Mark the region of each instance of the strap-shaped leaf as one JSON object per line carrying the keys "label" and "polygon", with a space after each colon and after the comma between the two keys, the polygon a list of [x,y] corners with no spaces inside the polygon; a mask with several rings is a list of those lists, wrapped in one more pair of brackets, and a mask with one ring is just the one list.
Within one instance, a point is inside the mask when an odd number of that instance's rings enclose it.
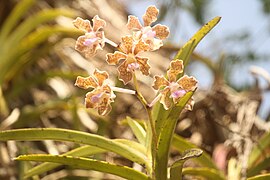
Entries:
{"label": "strap-shaped leaf", "polygon": [[199,168],[190,167],[186,168],[183,168],[182,174],[185,175],[192,175],[197,176],[204,177],[209,180],[225,180],[226,178],[218,171],[214,169],[208,168]]}
{"label": "strap-shaped leaf", "polygon": [[[172,146],[180,152],[182,152],[189,149],[194,148],[198,148],[195,145],[189,142],[185,139],[181,137],[178,135],[174,134],[172,142]],[[201,156],[193,160],[199,163],[200,165],[218,170],[216,166],[209,155],[205,152],[201,155]]]}
{"label": "strap-shaped leaf", "polygon": [[263,159],[261,163],[260,161],[260,163],[255,165],[256,166],[249,167],[251,168],[247,170],[247,177],[256,176],[254,175],[260,174],[261,171],[267,169],[269,169],[270,165],[270,157]]}
{"label": "strap-shaped leaf", "polygon": [[132,131],[140,143],[145,146],[146,144],[145,145],[146,132],[142,126],[135,120],[131,119],[133,118],[128,117],[126,118],[128,123],[128,124],[132,130]]}
{"label": "strap-shaped leaf", "polygon": [[[72,150],[68,152],[63,154],[63,156],[70,156],[83,157],[106,152],[106,150],[91,146],[86,145]],[[60,166],[60,164],[54,163],[47,162],[43,163],[30,169],[25,173],[24,178],[27,178],[44,173]]]}
{"label": "strap-shaped leaf", "polygon": [[181,112],[184,108],[186,104],[192,96],[194,92],[189,92],[184,95],[175,107],[173,107],[167,119],[165,120],[161,129],[160,135],[158,140],[157,155],[156,153],[155,164],[155,174],[158,180],[159,179],[166,179],[167,177],[167,167],[168,163],[169,151],[176,124],[178,120],[178,118]]}
{"label": "strap-shaped leaf", "polygon": [[23,0],[19,2],[12,11],[5,21],[2,27],[0,34],[0,41],[1,45],[2,43],[8,35],[12,30],[13,29],[15,29],[15,24],[16,26],[18,22],[31,6],[37,1],[34,0]]}
{"label": "strap-shaped leaf", "polygon": [[144,153],[142,153],[122,143],[118,142],[112,140],[98,135],[72,130],[57,128],[29,128],[27,129],[21,129],[2,131],[0,133],[0,141],[16,140],[29,141],[52,140],[63,141],[67,141],[94,146],[99,148],[113,152],[122,156],[130,160],[139,164],[144,165],[149,169],[151,167]]}
{"label": "strap-shaped leaf", "polygon": [[200,30],[196,32],[196,33],[178,52],[174,58],[175,59],[181,59],[184,61],[184,65],[185,67],[188,63],[190,58],[190,56],[196,47],[203,38],[217,25],[221,18],[222,17],[216,17],[214,18],[203,26]]}
{"label": "strap-shaped leaf", "polygon": [[202,150],[193,148],[195,149],[189,149],[185,151],[180,155],[179,159],[175,161],[172,165],[170,169],[170,180],[181,180],[182,178],[182,171],[183,165],[185,161],[191,158],[195,158],[201,156],[203,152]]}
{"label": "strap-shaped leaf", "polygon": [[268,174],[259,175],[248,178],[247,180],[269,180],[270,178],[270,173],[266,173]]}
{"label": "strap-shaped leaf", "polygon": [[[248,167],[249,168],[251,168],[261,156],[265,156],[265,150],[268,148],[269,148],[270,144],[270,132],[269,132],[265,134],[261,138],[256,145],[257,146],[254,146],[249,156]],[[265,158],[267,157],[263,157]]]}
{"label": "strap-shaped leaf", "polygon": [[131,168],[125,166],[121,166],[112,164],[102,161],[79,157],[66,156],[56,155],[22,155],[14,159],[16,160],[31,161],[48,162],[59,163],[64,165],[68,165],[74,168],[79,169],[85,169],[99,171],[101,172],[113,174],[124,178],[138,180],[138,179],[145,180],[149,178],[144,174]]}

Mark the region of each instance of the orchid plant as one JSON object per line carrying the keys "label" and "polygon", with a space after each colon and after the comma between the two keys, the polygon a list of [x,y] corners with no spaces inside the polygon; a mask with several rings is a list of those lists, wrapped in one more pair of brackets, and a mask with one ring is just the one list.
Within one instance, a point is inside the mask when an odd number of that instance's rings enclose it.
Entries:
{"label": "orchid plant", "polygon": [[[163,46],[163,40],[167,38],[170,32],[167,26],[159,24],[151,26],[157,19],[159,11],[155,6],[149,6],[142,18],[143,25],[140,23],[139,18],[131,15],[128,18],[127,29],[130,30],[130,34],[121,37],[121,41],[116,43],[106,38],[104,31],[106,27],[106,21],[102,19],[97,15],[92,19],[92,23],[79,17],[73,21],[74,26],[85,34],[77,38],[75,49],[82,53],[86,58],[90,59],[103,49],[107,43],[115,48],[115,52],[107,54],[105,59],[108,64],[114,66],[118,65],[118,78],[125,85],[130,84],[133,89],[120,88],[110,84],[108,72],[97,69],[94,70],[93,74],[87,77],[78,76],[74,85],[83,89],[91,89],[86,93],[85,100],[85,104],[86,108],[92,108],[97,110],[98,114],[104,116],[109,114],[112,109],[111,103],[117,98],[114,92],[126,93],[137,97],[145,109],[148,117],[143,124],[138,122],[134,119],[127,117],[126,120],[138,141],[134,141],[125,139],[110,139],[94,134],[71,130],[55,128],[48,128],[22,129],[3,131],[0,134],[0,141],[15,140],[52,140],[69,141],[85,145],[61,155],[21,155],[14,160],[34,161],[45,162],[29,170],[25,173],[25,178],[35,176],[55,168],[62,164],[78,168],[93,170],[116,175],[128,179],[133,179],[137,180],[146,179],[160,180],[171,179],[182,179],[183,174],[196,174],[196,172],[187,169],[183,169],[183,164],[187,159],[195,157],[195,161],[204,166],[207,166],[211,170],[203,176],[219,177],[217,179],[224,179],[223,174],[219,172],[207,154],[196,148],[182,138],[174,134],[175,127],[183,110],[192,110],[194,103],[193,95],[197,87],[198,82],[195,77],[189,76],[184,74],[185,67],[188,63],[191,54],[200,41],[219,21],[221,17],[216,17],[200,29],[179,51],[171,61],[166,74],[151,76],[149,63],[150,59],[144,55],[145,52],[157,50]],[[113,164],[102,161],[89,158],[90,155],[106,152],[113,152],[130,160],[142,166],[142,171],[136,170],[130,167]],[[153,84],[152,86],[156,93],[155,98],[149,103],[140,90],[136,74],[138,70],[145,76],[153,77]],[[169,164],[170,151],[171,146],[175,148],[180,152],[179,158],[175,161]]]}

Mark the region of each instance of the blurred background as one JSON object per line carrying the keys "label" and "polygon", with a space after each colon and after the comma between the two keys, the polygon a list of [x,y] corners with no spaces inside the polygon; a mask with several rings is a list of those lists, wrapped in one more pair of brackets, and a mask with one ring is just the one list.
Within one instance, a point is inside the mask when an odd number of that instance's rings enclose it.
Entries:
{"label": "blurred background", "polygon": [[[82,33],[72,26],[72,21],[78,16],[90,20],[96,14],[107,21],[106,37],[117,43],[121,36],[128,33],[125,26],[129,13],[138,16],[140,20],[148,5],[156,5],[161,11],[157,22],[169,26],[171,33],[163,48],[155,52],[147,53],[151,60],[151,77],[139,76],[142,92],[149,102],[154,96],[154,92],[151,87],[153,75],[165,73],[171,59],[181,46],[204,24],[216,16],[222,16],[221,21],[196,48],[186,72],[196,77],[199,81],[199,87],[195,96],[196,103],[192,112],[185,112],[180,119],[176,132],[199,146],[215,158],[215,154],[222,150],[225,160],[232,156],[243,156],[244,151],[248,149],[245,145],[245,141],[241,141],[241,134],[247,134],[253,138],[257,138],[269,130],[270,113],[270,65],[269,60],[270,34],[270,0],[233,1],[209,0],[159,0],[155,1],[131,0],[79,0],[67,1],[63,0],[55,1],[50,0],[38,1],[33,0],[7,1],[1,0],[0,8],[0,130],[30,127],[55,127],[72,129],[99,134],[112,138],[134,138],[123,120],[127,115],[139,119],[145,119],[146,115],[143,108],[134,96],[116,93],[117,98],[113,105],[113,110],[107,117],[101,117],[93,110],[84,108],[84,97],[87,91],[74,87],[75,80],[78,75],[87,76],[93,72],[95,68],[108,71],[110,75],[112,83],[119,87],[123,87],[122,83],[117,80],[116,67],[108,66],[105,60],[106,53],[115,51],[113,47],[107,46],[93,58],[87,59],[74,49],[75,41]],[[69,143],[47,141],[41,142],[10,142],[0,144],[0,179],[17,179],[23,176],[24,168],[29,168],[33,164],[22,162],[13,162],[11,158],[28,153],[44,153],[59,154],[79,146]],[[86,178],[94,176],[104,178],[102,174],[95,174],[83,171],[68,170],[64,168],[60,168],[43,177],[49,179],[69,177]],[[111,161],[131,166],[130,162],[110,153]],[[216,162],[221,169],[226,170],[225,162]],[[96,158],[105,158],[105,156],[100,156]]]}

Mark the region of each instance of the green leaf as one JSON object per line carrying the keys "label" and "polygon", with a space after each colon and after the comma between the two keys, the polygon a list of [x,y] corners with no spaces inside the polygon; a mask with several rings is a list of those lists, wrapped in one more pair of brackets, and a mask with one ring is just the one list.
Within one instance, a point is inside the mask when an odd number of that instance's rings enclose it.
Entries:
{"label": "green leaf", "polygon": [[106,150],[116,153],[130,160],[139,164],[144,165],[149,169],[151,167],[145,155],[138,151],[122,143],[114,141],[98,135],[77,131],[65,129],[55,128],[29,128],[27,129],[22,129],[2,131],[0,133],[0,141],[16,140],[29,141],[51,140],[64,141],[68,141],[77,143],[90,145]]}
{"label": "green leaf", "polygon": [[203,38],[217,25],[221,18],[222,17],[216,17],[214,18],[203,26],[184,46],[180,49],[174,58],[175,59],[181,59],[185,62],[184,63],[185,68],[188,63],[190,58],[190,56],[196,47]]}
{"label": "green leaf", "polygon": [[221,174],[217,170],[209,168],[193,168],[189,167],[187,168],[183,168],[182,174],[185,175],[189,175],[200,176],[205,178],[209,180],[225,180],[226,178]]}
{"label": "green leaf", "polygon": [[203,151],[199,149],[195,149],[189,149],[185,151],[180,155],[179,159],[175,161],[172,165],[170,169],[170,180],[181,180],[182,178],[182,170],[184,162],[189,159],[192,158],[198,157],[202,155]]}
{"label": "green leaf", "polygon": [[23,1],[19,1],[19,2],[12,11],[5,21],[1,29],[0,36],[0,41],[1,45],[2,43],[8,36],[8,34],[13,30],[11,29],[15,29],[15,24],[16,26],[20,19],[27,11],[36,1],[32,0],[21,0]]}
{"label": "green leaf", "polygon": [[124,178],[137,180],[140,179],[144,180],[149,178],[144,174],[131,168],[125,166],[121,166],[108,163],[103,161],[99,161],[91,159],[79,157],[66,156],[58,155],[22,155],[18,157],[14,160],[33,161],[48,162],[59,163],[64,165],[68,165],[74,168],[78,169],[82,169],[93,170],[102,172],[116,175]]}
{"label": "green leaf", "polygon": [[268,174],[259,175],[248,178],[246,179],[249,180],[269,180],[270,178],[270,173],[266,173]]}
{"label": "green leaf", "polygon": [[[63,154],[63,156],[69,156],[84,157],[100,153],[108,152],[106,150],[102,149],[92,146],[85,145],[85,146],[80,147]],[[25,174],[24,178],[27,178],[44,173],[60,166],[61,165],[57,163],[53,163],[45,162],[28,170]]]}
{"label": "green leaf", "polygon": [[[249,168],[253,167],[261,156],[265,156],[266,156],[265,152],[268,147],[269,149],[270,145],[270,132],[266,133],[263,136],[253,148],[249,156],[248,164],[248,168]],[[263,157],[265,158],[267,157]]]}
{"label": "green leaf", "polygon": [[146,133],[143,127],[136,121],[129,117],[125,118],[127,119],[128,124],[132,130],[134,134],[140,143],[145,146],[147,144],[145,144]]}
{"label": "green leaf", "polygon": [[[172,146],[176,149],[181,152],[192,148],[198,148],[195,145],[187,141],[187,140],[183,138],[178,135],[174,134],[172,142]],[[214,169],[218,170],[216,166],[209,155],[205,152],[201,155],[201,156],[193,160],[199,163],[200,165],[208,167]]]}
{"label": "green leaf", "polygon": [[270,157],[263,159],[262,162],[261,162],[258,164],[254,166],[250,167],[251,168],[247,170],[247,177],[250,177],[255,175],[260,174],[261,171],[267,169],[269,169],[270,165]]}
{"label": "green leaf", "polygon": [[156,164],[155,170],[155,174],[158,180],[159,179],[166,179],[167,177],[167,167],[168,163],[169,151],[176,124],[178,120],[179,116],[181,112],[184,108],[186,104],[192,96],[194,92],[187,92],[180,100],[176,106],[172,108],[172,109],[168,117],[164,122],[162,127],[158,141],[157,152],[155,160],[155,166]]}

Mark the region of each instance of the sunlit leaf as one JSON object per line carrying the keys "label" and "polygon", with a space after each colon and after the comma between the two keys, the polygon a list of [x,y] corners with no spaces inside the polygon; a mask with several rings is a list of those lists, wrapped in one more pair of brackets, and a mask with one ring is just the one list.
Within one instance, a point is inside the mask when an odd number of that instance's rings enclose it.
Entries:
{"label": "sunlit leaf", "polygon": [[187,168],[183,168],[182,174],[185,175],[192,175],[196,176],[203,177],[209,180],[225,180],[226,178],[218,171],[214,169],[208,168],[193,168],[189,167]]}
{"label": "sunlit leaf", "polygon": [[145,143],[146,133],[143,127],[136,121],[129,117],[126,118],[128,123],[134,134],[138,140],[141,144],[146,145]]}
{"label": "sunlit leaf", "polygon": [[269,180],[270,178],[270,173],[266,173],[268,174],[259,175],[248,178],[246,179],[249,180]]}
{"label": "sunlit leaf", "polygon": [[150,166],[145,155],[138,151],[122,143],[114,141],[98,135],[77,131],[65,129],[55,128],[29,128],[27,129],[22,129],[2,131],[0,133],[0,141],[16,140],[29,141],[51,140],[64,141],[68,141],[77,143],[91,145],[103,149],[116,153],[126,158],[139,164],[145,165],[149,170]]}
{"label": "sunlit leaf", "polygon": [[116,165],[105,162],[86,158],[78,157],[67,156],[55,155],[22,155],[14,159],[16,160],[31,161],[48,162],[59,163],[64,165],[68,165],[74,168],[79,169],[85,169],[98,171],[102,172],[116,175],[124,178],[137,180],[140,179],[148,179],[146,175],[129,167]]}
{"label": "sunlit leaf", "polygon": [[183,165],[185,161],[191,158],[195,158],[201,156],[203,152],[202,150],[198,149],[189,149],[181,153],[180,157],[178,157],[178,161],[177,159],[171,166],[170,171],[170,180],[181,180],[182,178],[182,171]]}
{"label": "sunlit leaf", "polygon": [[157,179],[166,179],[167,177],[167,170],[169,151],[176,124],[178,120],[178,118],[181,112],[184,108],[186,104],[192,96],[194,92],[187,92],[180,100],[177,105],[178,106],[173,107],[169,114],[167,119],[165,119],[163,125],[161,129],[160,135],[158,140],[158,144],[156,157],[155,161],[156,167],[155,171]]}
{"label": "sunlit leaf", "polygon": [[[189,142],[185,139],[181,137],[178,135],[174,134],[172,142],[172,146],[179,151],[182,152],[189,149],[194,148],[198,148],[195,145]],[[214,169],[218,170],[216,166],[213,161],[212,161],[210,156],[205,152],[199,157],[194,159],[194,161],[198,162],[200,165]]]}

